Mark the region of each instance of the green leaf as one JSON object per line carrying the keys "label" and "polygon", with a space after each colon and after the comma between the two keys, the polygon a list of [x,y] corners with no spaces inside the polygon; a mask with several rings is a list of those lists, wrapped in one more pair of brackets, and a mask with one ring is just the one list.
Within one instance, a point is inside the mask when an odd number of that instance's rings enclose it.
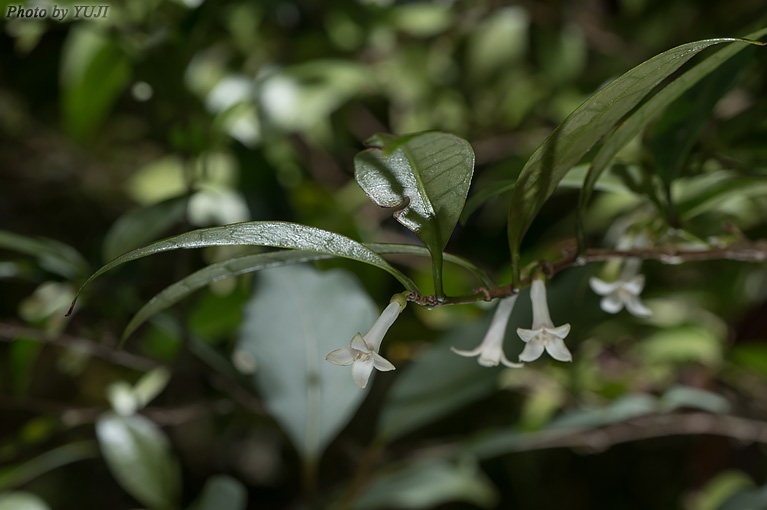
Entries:
{"label": "green leaf", "polygon": [[355,178],[367,195],[379,206],[395,209],[394,216],[400,223],[416,234],[427,247],[432,256],[434,268],[435,292],[442,296],[441,272],[442,264],[442,251],[446,245],[461,214],[472,178],[474,163],[474,153],[470,145],[463,139],[447,133],[428,132],[401,136],[377,134],[365,142],[372,147],[361,152],[355,158]]}
{"label": "green leaf", "polygon": [[306,265],[288,268],[275,268],[261,273],[253,296],[244,309],[245,316],[238,340],[238,351],[253,358],[255,368],[254,377],[268,411],[282,426],[308,465],[315,465],[322,451],[350,418],[366,394],[354,384],[349,367],[339,367],[323,359],[331,351],[348,346],[355,333],[368,331],[377,316],[377,309],[357,280],[342,270],[320,272]]}
{"label": "green leaf", "polygon": [[41,267],[46,270],[70,279],[75,279],[89,273],[88,264],[75,249],[65,244],[51,239],[26,236],[6,231],[0,229],[0,249],[12,250],[36,257]]}
{"label": "green leaf", "polygon": [[[747,47],[742,41],[738,41],[715,53],[683,74],[652,97],[635,112],[606,139],[601,149],[592,162],[589,172],[583,185],[579,199],[579,211],[582,216],[587,205],[596,182],[601,174],[608,166],[620,149],[641,132],[644,127],[670,104],[702,79],[736,54]],[[746,36],[750,39],[758,39],[767,33],[767,28]],[[713,40],[712,45],[723,40]],[[689,44],[669,51],[673,52]]]}
{"label": "green leaf", "polygon": [[[281,251],[248,255],[212,264],[165,288],[144,305],[133,317],[123,333],[123,340],[135,331],[138,327],[155,314],[173,305],[193,292],[215,281],[273,267],[332,258],[334,255],[299,250],[294,251]],[[403,254],[428,255],[428,250],[421,246],[397,244],[370,243],[365,245],[378,254]],[[469,270],[487,287],[494,287],[493,283],[486,272],[460,257],[444,253],[445,259]]]}
{"label": "green leaf", "polygon": [[370,264],[385,270],[397,278],[408,290],[417,291],[417,287],[409,278],[386,262],[382,257],[363,245],[344,236],[328,231],[294,223],[271,221],[260,222],[256,221],[195,230],[165,239],[127,253],[113,260],[102,267],[83,284],[72,302],[71,311],[82,289],[101,274],[123,263],[158,253],[179,249],[199,248],[210,246],[238,245],[265,246],[308,250],[351,259]]}
{"label": "green leaf", "polygon": [[499,371],[480,366],[475,359],[462,357],[449,350],[451,346],[466,350],[474,349],[480,343],[489,323],[488,320],[453,329],[428,351],[419,357],[407,367],[403,374],[396,379],[385,401],[378,424],[378,436],[385,441],[391,441],[420,427],[438,420],[470,403],[491,393],[495,388]]}
{"label": "green leaf", "polygon": [[96,431],[101,450],[108,467],[115,478],[126,491],[143,504],[152,509],[169,509],[175,507],[180,494],[180,474],[167,438],[157,425],[141,415],[122,416],[109,412],[100,416],[96,423]]}
{"label": "green leaf", "polygon": [[63,123],[67,131],[76,139],[82,141],[94,133],[129,80],[131,72],[130,62],[124,52],[102,31],[89,24],[79,24],[72,29],[62,51],[61,79]]}
{"label": "green leaf", "polygon": [[50,507],[40,498],[32,493],[24,492],[11,492],[13,493],[0,494],[0,510],[50,510]]}
{"label": "green leaf", "polygon": [[720,171],[714,173],[679,179],[672,188],[675,197],[677,213],[681,219],[688,220],[698,215],[709,211],[726,201],[734,198],[741,199],[748,197],[764,195],[767,191],[767,174],[760,172],[755,175],[743,175],[730,171]]}
{"label": "green leaf", "polygon": [[492,508],[497,501],[497,494],[492,484],[471,459],[461,459],[458,463],[440,459],[429,459],[405,463],[380,475],[353,505],[354,510],[395,509],[419,509],[434,508],[444,503],[455,501],[464,501],[483,508]]}
{"label": "green leaf", "polygon": [[204,486],[200,496],[190,510],[245,510],[247,507],[247,492],[242,483],[232,477],[220,475],[209,478]]}
{"label": "green leaf", "polygon": [[145,207],[141,207],[127,213],[119,218],[110,228],[104,241],[103,256],[105,260],[111,260],[128,251],[144,245],[156,239],[172,226],[183,219],[186,213],[188,197],[178,197]]}
{"label": "green leaf", "polygon": [[22,464],[5,468],[0,473],[0,491],[23,485],[36,478],[59,467],[82,460],[96,457],[97,453],[92,440],[68,444],[52,449]]}
{"label": "green leaf", "polygon": [[632,69],[600,90],[577,109],[541,144],[525,165],[512,191],[508,220],[508,237],[515,273],[514,277],[515,285],[519,280],[519,249],[522,238],[544,203],[551,195],[564,175],[607,133],[656,86],[699,52],[715,44],[738,41],[731,38],[720,38],[688,43],[662,53]]}

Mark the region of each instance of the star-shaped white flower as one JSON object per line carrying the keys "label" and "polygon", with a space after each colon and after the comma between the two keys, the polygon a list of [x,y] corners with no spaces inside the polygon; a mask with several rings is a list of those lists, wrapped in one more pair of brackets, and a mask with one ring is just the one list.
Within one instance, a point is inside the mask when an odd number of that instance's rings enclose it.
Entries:
{"label": "star-shaped white flower", "polygon": [[499,362],[508,367],[517,368],[524,366],[520,363],[514,363],[508,360],[503,351],[503,344],[508,321],[518,295],[514,295],[500,300],[499,304],[495,312],[489,328],[481,344],[476,348],[470,351],[461,350],[451,347],[451,350],[457,354],[468,357],[479,355],[478,363],[483,366],[490,367],[497,366]]}
{"label": "star-shaped white flower", "polygon": [[589,278],[589,284],[593,291],[599,295],[604,296],[600,302],[600,306],[603,311],[613,314],[617,313],[625,307],[632,315],[639,317],[650,317],[652,313],[641,301],[639,297],[645,285],[645,279],[644,275],[639,274],[625,280],[623,276],[614,282],[609,283],[594,277]]}
{"label": "star-shaped white flower", "polygon": [[352,375],[355,383],[361,388],[365,388],[374,368],[380,371],[390,371],[395,369],[394,365],[380,355],[378,353],[383,337],[401,312],[402,308],[398,302],[392,302],[386,308],[367,334],[363,337],[359,332],[352,338],[350,346],[333,351],[326,356],[326,360],[334,364],[343,366],[352,365]]}
{"label": "star-shaped white flower", "polygon": [[532,282],[530,294],[532,302],[533,320],[532,329],[517,328],[517,332],[521,339],[527,344],[519,357],[519,361],[530,362],[536,360],[546,350],[551,357],[559,361],[572,361],[572,356],[563,341],[570,331],[570,323],[555,328],[550,317],[547,301],[545,284],[542,280],[537,279]]}

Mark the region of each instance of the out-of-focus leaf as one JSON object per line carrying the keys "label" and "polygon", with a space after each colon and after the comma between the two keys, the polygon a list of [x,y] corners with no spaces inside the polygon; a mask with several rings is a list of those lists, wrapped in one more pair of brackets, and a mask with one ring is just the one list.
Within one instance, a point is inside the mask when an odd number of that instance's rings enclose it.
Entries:
{"label": "out-of-focus leaf", "polygon": [[412,462],[386,472],[379,476],[352,507],[356,510],[393,509],[424,509],[433,508],[441,504],[453,501],[464,501],[483,508],[491,508],[498,499],[495,489],[473,460],[469,459],[462,459],[457,463],[441,459],[431,459]]}
{"label": "out-of-focus leaf", "polygon": [[723,504],[719,506],[717,510],[767,510],[767,487],[760,487],[762,488],[744,490],[728,498]]}
{"label": "out-of-focus leaf", "polygon": [[177,197],[145,207],[138,208],[123,215],[111,226],[105,238],[103,248],[103,256],[105,260],[110,260],[128,251],[144,245],[160,236],[172,226],[183,219],[186,213],[187,197]]}
{"label": "out-of-focus leaf", "polygon": [[686,386],[675,386],[670,389],[661,397],[660,402],[661,408],[666,411],[671,411],[680,408],[690,408],[699,409],[716,414],[723,414],[729,411],[730,405],[727,399],[718,394],[700,389]]}
{"label": "out-of-focus leaf", "polygon": [[[127,338],[138,327],[155,314],[171,306],[198,289],[219,280],[272,267],[332,258],[332,255],[300,250],[284,251],[248,255],[212,264],[165,288],[142,307],[133,317],[123,333],[123,339]],[[366,246],[378,254],[411,254],[427,256],[429,251],[422,246],[399,244],[367,243]],[[493,282],[485,271],[463,258],[444,253],[445,260],[454,263],[471,271],[486,287],[494,287]]]}
{"label": "out-of-focus leaf", "polygon": [[0,472],[0,491],[10,489],[25,484],[41,475],[57,468],[77,461],[96,457],[98,453],[92,440],[74,443],[52,449],[31,460],[19,465],[5,468]]}
{"label": "out-of-focus leaf", "polygon": [[0,230],[0,249],[12,250],[36,257],[41,267],[46,270],[60,275],[69,279],[75,279],[89,272],[88,264],[75,249],[65,244],[50,239],[25,236],[2,230]]}
{"label": "out-of-focus leaf", "polygon": [[135,498],[153,510],[173,508],[178,500],[180,492],[180,474],[166,437],[159,427],[142,415],[122,416],[112,413],[106,413],[97,420],[96,431],[102,453],[112,474],[124,489]]}
{"label": "out-of-focus leaf", "polygon": [[75,139],[84,140],[94,132],[108,113],[112,105],[127,84],[131,73],[130,63],[126,55],[108,35],[91,24],[86,23],[75,26],[70,32],[62,53],[61,73],[63,122],[66,129]]}
{"label": "out-of-focus leaf", "polygon": [[347,346],[356,332],[366,333],[376,317],[376,308],[357,280],[347,273],[339,270],[322,273],[305,266],[287,268],[275,268],[261,273],[254,295],[244,310],[245,316],[238,342],[238,349],[250,355],[255,364],[254,377],[267,409],[282,426],[303,458],[310,464],[316,463],[322,451],[349,419],[367,393],[354,384],[349,367],[337,367],[323,359],[329,352]]}
{"label": "out-of-focus leaf", "polygon": [[[584,183],[579,200],[579,211],[583,214],[595,185],[601,174],[608,166],[619,150],[642,131],[647,124],[682,94],[747,46],[739,41],[720,50],[686,72],[665,87],[646,102],[612,133],[605,141],[601,149],[592,162],[591,167]],[[767,33],[766,29],[747,35],[747,39],[757,39]]]}
{"label": "out-of-focus leaf", "polygon": [[215,476],[208,479],[197,501],[191,506],[189,510],[245,510],[247,506],[247,493],[246,489],[240,481],[228,476]]}
{"label": "out-of-focus leaf", "polygon": [[[383,440],[390,441],[422,426],[431,423],[492,392],[496,386],[499,371],[480,366],[475,359],[458,356],[450,350],[451,346],[461,349],[471,350],[480,343],[488,325],[487,320],[451,330],[439,342],[409,365],[401,376],[397,378],[384,404],[379,421],[379,435]],[[514,330],[510,326],[508,331]]]}
{"label": "out-of-focus leaf", "polygon": [[722,339],[718,337],[718,333],[707,328],[693,326],[680,326],[667,328],[652,335],[637,346],[637,350],[648,363],[662,363],[697,362],[710,366],[718,364],[722,358],[721,345]]}
{"label": "out-of-focus leaf", "polygon": [[463,208],[471,181],[474,164],[474,153],[468,142],[451,134],[430,132],[399,136],[378,134],[365,141],[371,148],[364,150],[355,157],[355,178],[367,195],[379,206],[395,209],[394,216],[400,223],[415,233],[428,248],[433,258],[436,293],[442,294],[441,280],[442,252],[451,235]]}
{"label": "out-of-focus leaf", "polygon": [[538,148],[525,165],[512,191],[508,220],[509,245],[515,270],[519,271],[519,248],[522,238],[544,203],[551,195],[564,175],[583,157],[599,139],[613,128],[619,120],[640,102],[651,90],[695,55],[712,45],[739,40],[730,38],[720,38],[685,44],[660,54],[632,69],[600,90],[570,115]]}
{"label": "out-of-focus leaf", "polygon": [[710,480],[705,485],[700,491],[696,498],[697,502],[696,509],[701,510],[715,510],[721,506],[728,498],[741,491],[752,488],[754,484],[750,477],[745,472],[734,470],[727,470],[717,474]]}
{"label": "out-of-focus leaf", "polygon": [[133,393],[139,408],[146,406],[150,402],[164,390],[168,383],[171,375],[169,370],[164,367],[159,367],[144,374],[136,383],[133,388]]}
{"label": "out-of-focus leaf", "polygon": [[767,174],[761,173],[754,175],[741,175],[728,171],[719,171],[714,173],[686,178],[678,179],[672,189],[672,193],[675,197],[676,209],[680,218],[689,219],[714,209],[719,205],[733,198],[741,199],[745,197],[761,196],[767,194]]}
{"label": "out-of-focus leaf", "polygon": [[50,507],[40,498],[32,493],[24,492],[10,492],[12,493],[0,494],[0,510],[50,510]]}
{"label": "out-of-focus leaf", "polygon": [[79,294],[86,285],[105,272],[123,263],[141,258],[146,256],[171,250],[231,245],[255,245],[307,250],[329,254],[371,264],[392,274],[409,290],[418,290],[409,278],[386,262],[382,257],[363,245],[344,236],[321,229],[293,223],[273,221],[249,222],[197,230],[171,237],[132,251],[118,257],[102,267],[83,284],[72,302],[73,308]]}
{"label": "out-of-focus leaf", "polygon": [[399,5],[394,8],[391,15],[393,25],[410,34],[417,37],[430,37],[438,34],[443,31],[452,23],[453,15],[449,6],[434,3],[420,2],[408,3],[410,4]]}

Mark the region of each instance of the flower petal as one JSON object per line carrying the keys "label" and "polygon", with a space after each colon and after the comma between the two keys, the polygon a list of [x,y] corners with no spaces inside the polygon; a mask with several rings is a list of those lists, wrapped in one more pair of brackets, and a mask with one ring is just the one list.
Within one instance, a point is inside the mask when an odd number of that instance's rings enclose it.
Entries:
{"label": "flower petal", "polygon": [[455,347],[451,346],[450,350],[461,356],[468,357],[472,357],[477,355],[481,353],[482,348],[482,344],[476,348],[470,351],[456,349]]}
{"label": "flower petal", "polygon": [[501,363],[507,367],[512,368],[520,368],[524,366],[524,364],[522,363],[518,363],[512,362],[506,358],[505,354],[501,353],[501,357],[500,359]]}
{"label": "flower petal", "polygon": [[618,312],[623,309],[623,302],[617,294],[618,293],[614,293],[604,297],[600,303],[600,308],[604,311],[608,313],[614,314]]}
{"label": "flower petal", "polygon": [[628,281],[624,282],[623,287],[626,291],[630,292],[632,295],[637,296],[641,293],[644,287],[645,283],[645,276],[641,274],[635,276]]}
{"label": "flower petal", "polygon": [[564,362],[572,362],[572,355],[565,345],[562,339],[558,337],[550,337],[545,347],[549,355],[556,360]]}
{"label": "flower petal", "polygon": [[360,333],[359,332],[354,335],[351,341],[350,347],[357,350],[367,354],[371,352],[370,348]]}
{"label": "flower petal", "polygon": [[529,342],[542,334],[543,330],[542,328],[536,329],[529,329],[517,328],[517,333],[524,342]]}
{"label": "flower petal", "polygon": [[633,295],[626,299],[626,309],[633,315],[637,317],[650,317],[652,314],[651,310],[643,304],[638,296]]}
{"label": "flower petal", "polygon": [[608,295],[614,292],[619,286],[621,282],[615,282],[609,283],[602,280],[598,278],[592,276],[589,280],[589,284],[591,288],[596,294],[604,296]]}
{"label": "flower petal", "polygon": [[366,361],[358,360],[352,366],[352,376],[356,384],[361,388],[365,388],[367,384],[374,367],[373,360],[364,360]]}
{"label": "flower petal", "polygon": [[571,327],[569,323],[560,326],[555,328],[546,328],[546,330],[550,335],[558,338],[563,339],[569,334]]}
{"label": "flower petal", "polygon": [[547,300],[546,287],[544,281],[536,278],[531,284],[530,293],[532,303],[533,319],[533,324],[532,329],[537,329],[541,327],[554,326],[550,316]]}
{"label": "flower petal", "polygon": [[369,347],[371,351],[378,352],[379,349],[384,336],[395,321],[402,309],[397,302],[391,302],[384,310],[368,332],[364,337],[365,341]]}
{"label": "flower petal", "polygon": [[354,349],[350,347],[344,347],[346,348],[337,349],[326,355],[325,359],[331,363],[341,366],[346,366],[352,364],[356,360],[358,352]]}
{"label": "flower petal", "polygon": [[519,359],[520,361],[531,362],[539,358],[544,351],[544,346],[539,336],[537,338],[533,339],[527,343],[521,354],[520,352]]}
{"label": "flower petal", "polygon": [[373,366],[380,371],[388,371],[395,370],[395,366],[378,353],[371,353],[371,357],[373,362]]}

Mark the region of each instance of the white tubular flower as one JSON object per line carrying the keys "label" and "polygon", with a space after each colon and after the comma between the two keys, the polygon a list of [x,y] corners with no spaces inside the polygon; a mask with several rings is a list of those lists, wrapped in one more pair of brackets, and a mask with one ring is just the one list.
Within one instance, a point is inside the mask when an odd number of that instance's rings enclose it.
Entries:
{"label": "white tubular flower", "polygon": [[623,261],[623,268],[619,277],[615,282],[609,283],[595,277],[589,278],[589,284],[593,291],[599,295],[604,296],[600,303],[601,310],[613,314],[617,313],[625,307],[632,315],[639,317],[649,317],[653,314],[641,301],[639,297],[645,285],[645,275],[638,274],[642,261],[638,258],[629,258]]}
{"label": "white tubular flower", "polygon": [[521,339],[527,343],[523,351],[519,356],[519,361],[530,362],[536,360],[546,350],[551,357],[559,361],[567,362],[572,361],[572,356],[563,341],[570,331],[570,323],[555,328],[550,317],[547,301],[545,284],[541,279],[537,279],[532,282],[530,294],[532,302],[533,320],[532,329],[517,328],[517,332]]}
{"label": "white tubular flower", "polygon": [[380,371],[390,371],[395,369],[394,365],[377,353],[383,338],[402,310],[401,305],[396,301],[389,304],[364,337],[358,332],[351,340],[350,346],[333,351],[326,356],[326,360],[334,364],[343,366],[352,365],[352,375],[355,383],[361,388],[365,388],[374,368]]}
{"label": "white tubular flower", "polygon": [[478,363],[483,366],[490,367],[497,366],[499,362],[508,367],[517,368],[524,366],[520,363],[514,363],[508,360],[503,351],[503,344],[508,321],[518,295],[516,295],[505,298],[501,299],[495,312],[490,326],[481,344],[473,350],[469,351],[459,350],[454,347],[450,347],[452,351],[462,356],[470,357],[479,355]]}

